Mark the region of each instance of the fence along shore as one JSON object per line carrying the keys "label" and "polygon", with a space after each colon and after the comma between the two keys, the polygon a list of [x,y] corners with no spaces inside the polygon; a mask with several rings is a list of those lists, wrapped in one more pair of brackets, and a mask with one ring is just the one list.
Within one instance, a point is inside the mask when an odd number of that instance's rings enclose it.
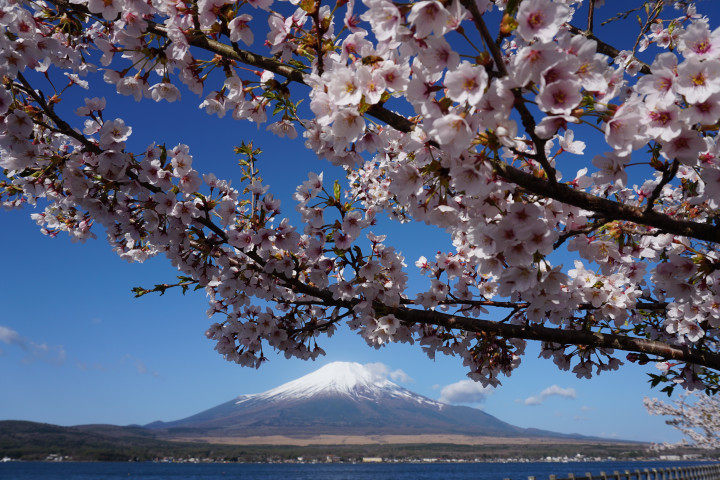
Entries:
{"label": "fence along shore", "polygon": [[[567,478],[561,478],[556,475],[549,475],[549,480],[720,480],[720,464],[713,464],[711,465],[702,465],[682,467],[674,467],[662,469],[653,468],[640,470],[638,469],[632,471],[626,470],[623,472],[615,471],[611,474],[601,471],[599,475],[594,475],[587,473],[583,476],[578,476],[569,473]],[[537,480],[536,476],[528,476],[528,480]],[[511,480],[508,477],[503,480]]]}

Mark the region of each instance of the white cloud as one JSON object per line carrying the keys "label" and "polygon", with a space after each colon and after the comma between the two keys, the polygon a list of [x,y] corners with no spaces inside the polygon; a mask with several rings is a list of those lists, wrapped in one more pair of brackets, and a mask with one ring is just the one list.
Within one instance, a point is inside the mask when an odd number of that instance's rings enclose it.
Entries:
{"label": "white cloud", "polygon": [[408,383],[413,381],[413,379],[406,373],[402,370],[401,369],[397,369],[391,372],[390,373],[390,378],[394,381],[396,381],[402,383]]}
{"label": "white cloud", "polygon": [[158,372],[149,370],[143,361],[131,355],[127,354],[122,359],[122,363],[129,362],[133,364],[138,374],[142,375],[149,374],[156,378],[160,378],[160,374]]}
{"label": "white cloud", "polygon": [[13,344],[23,347],[23,341],[19,334],[15,331],[9,328],[0,325],[0,341],[8,345],[13,345]]}
{"label": "white cloud", "polygon": [[28,355],[22,360],[26,363],[30,363],[36,360],[46,361],[50,363],[63,364],[66,358],[66,353],[64,347],[60,345],[49,345],[46,343],[36,343],[22,336],[16,331],[7,327],[0,325],[0,342],[10,346],[15,346],[24,351]]}
{"label": "white cloud", "polygon": [[596,410],[596,407],[588,406],[584,406],[586,405],[582,406],[580,410],[585,412],[592,411]]}
{"label": "white cloud", "polygon": [[95,363],[91,365],[87,363],[76,360],[75,364],[78,369],[82,371],[92,371],[90,370],[105,372],[103,371],[107,371],[107,368],[101,364]]}
{"label": "white cloud", "polygon": [[557,396],[565,398],[574,399],[576,398],[576,391],[572,388],[564,388],[557,385],[553,385],[546,388],[538,395],[531,396],[525,399],[523,402],[526,405],[538,405],[542,404],[544,400],[548,397],[553,396]]}
{"label": "white cloud", "polygon": [[402,383],[408,383],[414,381],[407,373],[400,369],[392,370],[385,364],[380,362],[373,363],[368,363],[363,366],[368,370],[377,378],[383,380],[390,378],[391,380]]}
{"label": "white cloud", "polygon": [[493,387],[484,387],[480,383],[469,380],[462,380],[455,383],[447,385],[441,389],[439,401],[444,403],[455,404],[472,404],[483,403],[487,396],[491,395],[494,391]]}

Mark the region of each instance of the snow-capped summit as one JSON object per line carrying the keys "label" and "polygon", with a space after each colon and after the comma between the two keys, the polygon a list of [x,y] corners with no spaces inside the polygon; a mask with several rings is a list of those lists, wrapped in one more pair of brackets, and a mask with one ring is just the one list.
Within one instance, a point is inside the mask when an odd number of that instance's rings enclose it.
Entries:
{"label": "snow-capped summit", "polygon": [[420,403],[434,404],[440,406],[442,404],[416,394],[388,380],[385,376],[370,368],[354,362],[332,362],[309,374],[262,393],[251,395],[244,395],[238,398],[237,404],[248,402],[268,402],[295,401],[317,397],[345,397],[377,401],[384,397],[391,398],[403,398]]}
{"label": "snow-capped summit", "polygon": [[356,363],[334,362],[302,377],[262,393],[240,396],[232,400],[187,418],[171,422],[156,422],[146,427],[162,430],[164,435],[188,438],[269,436],[304,437],[319,435],[393,435],[454,434],[459,435],[509,437],[562,437],[563,435],[524,429],[508,424],[478,409],[444,404],[415,393],[392,382],[374,368]]}
{"label": "snow-capped summit", "polygon": [[348,395],[355,395],[359,391],[366,391],[370,392],[379,390],[398,389],[399,387],[385,378],[373,372],[359,363],[343,362],[332,362],[309,374],[258,395],[258,397],[273,398],[282,398],[286,397],[305,398],[321,394],[334,393]]}

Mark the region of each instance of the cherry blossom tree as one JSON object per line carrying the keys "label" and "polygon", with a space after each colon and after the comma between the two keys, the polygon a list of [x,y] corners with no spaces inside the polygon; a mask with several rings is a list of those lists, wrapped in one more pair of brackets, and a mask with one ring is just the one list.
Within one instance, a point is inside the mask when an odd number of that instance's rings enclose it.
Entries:
{"label": "cherry blossom tree", "polygon": [[[5,170],[0,199],[7,209],[40,203],[44,211],[33,216],[45,235],[67,234],[80,242],[103,231],[119,256],[135,263],[162,254],[180,271],[179,281],[136,290],[137,296],[170,288],[203,289],[210,297],[208,337],[226,360],[257,368],[272,349],[307,360],[322,354],[322,337],[342,328],[353,330],[373,348],[393,342],[417,343],[431,358],[439,353],[460,357],[471,378],[493,386],[520,365],[527,341],[540,341],[542,356],[581,378],[620,367],[624,361],[659,364],[651,382],[666,388],[718,390],[720,315],[720,163],[717,134],[720,117],[720,30],[689,1],[638,0],[627,13],[607,14],[601,0],[335,0],[7,0],[1,4],[0,166]],[[260,151],[251,143],[236,147],[242,161],[235,183],[195,169],[190,146],[154,143],[139,152],[129,148],[133,125],[105,117],[106,99],[89,96],[69,117],[57,107],[68,91],[84,89],[97,72],[121,94],[152,108],[153,102],[195,101],[209,115],[258,124],[280,137],[303,137],[308,150],[344,171],[346,182],[326,183],[321,173],[310,172],[293,195],[302,225],[280,215],[280,203],[255,164]],[[409,260],[387,240],[377,220],[385,215],[398,222],[420,222],[447,233],[452,241],[435,254]],[[616,45],[595,35],[598,16],[634,30],[634,44]],[[424,292],[408,294],[408,275],[428,277]]]}
{"label": "cherry blossom tree", "polygon": [[686,446],[709,450],[720,448],[720,397],[685,393],[671,404],[660,401],[655,398],[645,398],[644,403],[649,413],[653,415],[660,415],[668,417],[666,423],[681,432],[687,437],[677,444],[665,444],[653,445],[658,450],[682,446]]}

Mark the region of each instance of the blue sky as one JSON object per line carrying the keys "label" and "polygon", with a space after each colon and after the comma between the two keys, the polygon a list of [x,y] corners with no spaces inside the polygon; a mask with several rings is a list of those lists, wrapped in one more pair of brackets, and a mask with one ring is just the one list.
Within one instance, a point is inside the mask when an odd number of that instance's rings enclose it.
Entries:
{"label": "blue sky", "polygon": [[[268,363],[256,371],[225,362],[205,337],[207,303],[203,291],[183,296],[176,292],[133,299],[132,287],[173,281],[176,273],[164,258],[154,258],[143,264],[129,264],[114,255],[98,230],[98,240],[76,245],[64,236],[53,239],[43,236],[30,217],[32,208],[16,211],[0,211],[0,247],[4,253],[0,284],[0,377],[3,387],[0,396],[0,419],[21,419],[65,425],[91,423],[138,424],[179,419],[244,394],[261,392],[310,372],[331,361],[382,362],[402,385],[423,395],[472,405],[517,426],[622,439],[662,442],[680,438],[661,418],[648,416],[642,404],[643,397],[662,395],[650,389],[646,374],[655,368],[631,365],[589,380],[577,380],[573,374],[559,371],[550,361],[537,359],[537,346],[530,346],[521,367],[498,388],[487,390],[461,384],[443,392],[444,388],[466,379],[460,359],[443,357],[430,361],[418,346],[392,345],[375,351],[356,335],[343,330],[321,344],[328,354],[315,362],[305,362],[270,353]],[[278,140],[252,124],[207,116],[196,108],[201,100],[185,91],[182,103],[136,103],[123,96],[118,100],[101,81],[94,81],[92,91],[65,98],[63,107],[72,112],[84,96],[107,96],[109,108],[104,118],[122,117],[134,129],[129,146],[139,152],[152,141],[165,142],[169,147],[181,142],[190,145],[195,167],[202,173],[215,172],[219,178],[231,178],[239,173],[231,147],[252,139],[264,151],[259,164],[267,184],[282,199],[285,213],[294,215],[293,190],[313,171],[333,175],[341,174],[304,148],[301,141]],[[431,258],[437,250],[450,248],[443,235],[421,226],[391,225],[386,232],[404,254],[412,276],[414,262],[421,254]]]}

